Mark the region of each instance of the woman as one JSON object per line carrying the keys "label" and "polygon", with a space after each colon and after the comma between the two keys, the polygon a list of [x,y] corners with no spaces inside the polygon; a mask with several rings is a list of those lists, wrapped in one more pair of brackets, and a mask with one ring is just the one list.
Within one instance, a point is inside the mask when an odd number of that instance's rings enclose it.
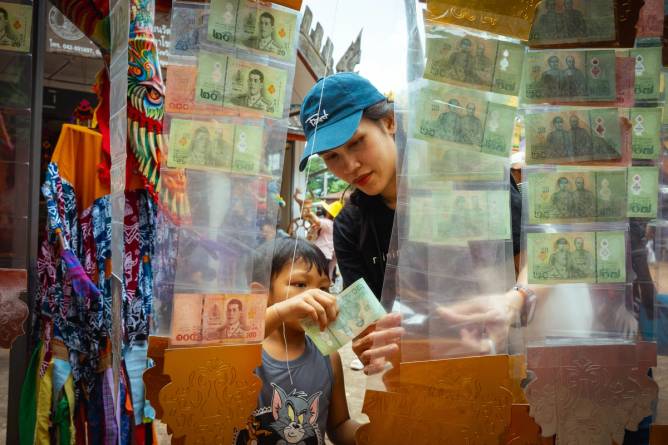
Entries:
{"label": "woman", "polygon": [[[309,157],[315,153],[321,156],[330,172],[353,185],[356,189],[334,223],[334,245],[339,267],[346,286],[363,277],[380,300],[387,259],[397,255],[396,247],[389,247],[397,199],[397,148],[394,138],[396,131],[393,107],[381,93],[367,80],[353,73],[340,73],[320,80],[307,95],[302,105],[301,120],[308,141],[299,169],[305,169]],[[398,350],[396,342],[402,333],[399,314],[391,314],[380,321],[375,332],[370,330],[362,334],[353,344],[353,349],[365,365],[365,372],[376,372],[384,363],[376,359],[392,354]],[[466,305],[438,310],[447,323],[473,323],[499,316],[483,305]],[[500,315],[505,328],[523,307],[529,290],[518,289],[507,294],[508,313]],[[521,198],[516,194],[513,198],[513,233],[519,250],[519,227]],[[493,352],[495,347],[488,338],[480,346],[478,352]],[[393,302],[384,302],[390,307]]]}

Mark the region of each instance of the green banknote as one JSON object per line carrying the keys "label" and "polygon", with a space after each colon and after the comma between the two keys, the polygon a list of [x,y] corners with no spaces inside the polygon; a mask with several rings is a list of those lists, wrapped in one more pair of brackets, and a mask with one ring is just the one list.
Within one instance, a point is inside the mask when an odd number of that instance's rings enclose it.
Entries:
{"label": "green banknote", "polygon": [[625,233],[620,231],[608,231],[605,232],[532,233],[527,233],[527,257],[529,280],[529,284],[594,283],[615,283],[626,282],[626,248]]}
{"label": "green banknote", "polygon": [[615,102],[617,97],[616,84],[616,56],[614,50],[541,50],[537,51],[529,51],[525,57],[522,97],[526,103],[565,102],[579,102],[583,101],[606,102]]}
{"label": "green banknote", "polygon": [[511,235],[509,190],[440,190],[432,192],[431,210],[433,217],[433,234],[431,238],[431,243],[446,245],[467,245],[469,241],[510,239]]}
{"label": "green banknote", "polygon": [[539,224],[582,223],[600,221],[613,221],[626,220],[626,169],[604,169],[594,171],[590,170],[545,172],[530,172],[527,176],[529,219],[529,224]]}
{"label": "green banknote", "polygon": [[319,325],[309,318],[300,321],[305,332],[324,356],[335,352],[354,338],[370,325],[382,317],[386,312],[364,280],[360,279],[347,288],[337,296],[337,302],[339,313],[336,320],[330,324],[324,331],[320,331]]}
{"label": "green banknote", "polygon": [[428,159],[427,168],[431,179],[437,181],[503,181],[509,164],[504,162],[499,157],[481,152],[474,152],[456,147],[446,146],[439,144],[429,144]]}
{"label": "green banknote", "polygon": [[518,96],[519,92],[524,54],[524,46],[520,44],[485,38],[464,31],[457,32],[439,25],[426,24],[427,42],[427,60],[424,77],[432,80],[475,88],[482,90]]}
{"label": "green banknote", "polygon": [[609,231],[605,232],[596,232],[596,256],[596,275],[598,283],[618,283],[626,281],[626,240],[625,233],[621,231]]}
{"label": "green banknote", "polygon": [[435,83],[430,81],[417,91],[414,137],[433,142],[447,142],[451,146],[503,157],[508,157],[511,150],[516,108],[509,105],[510,101],[499,103],[488,100],[488,94]]}
{"label": "green banknote", "polygon": [[261,163],[264,156],[263,131],[262,127],[255,125],[237,125],[235,133],[234,147],[233,170],[237,172],[254,174],[260,172]]}
{"label": "green banknote", "polygon": [[615,5],[614,0],[545,0],[539,4],[529,39],[530,45],[553,45],[582,43],[605,42],[614,41],[616,37]]}
{"label": "green banknote", "polygon": [[650,47],[636,48],[628,51],[628,55],[635,59],[635,98],[636,102],[653,102],[659,100],[661,93],[661,84],[660,79],[662,67],[662,46]]}
{"label": "green banknote", "polygon": [[208,39],[213,42],[217,42],[230,45],[233,45],[235,41],[235,34],[237,25],[240,0],[211,0],[209,17],[208,22]]}
{"label": "green banknote", "polygon": [[657,214],[658,199],[659,173],[658,167],[647,166],[649,167],[629,167],[628,172],[628,217],[649,218],[655,218]]}
{"label": "green banknote", "polygon": [[242,173],[254,174],[259,172],[264,152],[262,127],[255,125],[245,125],[212,121],[205,121],[173,119],[170,125],[169,147],[167,165],[172,168],[211,169],[232,170]]}
{"label": "green banknote", "polygon": [[632,155],[634,159],[645,159],[654,160],[658,159],[662,145],[660,136],[661,130],[662,108],[631,108],[629,118],[631,125]]}
{"label": "green banknote", "polygon": [[275,118],[279,118],[283,116],[286,102],[287,74],[286,70],[275,68],[241,59],[230,57],[228,63],[227,75],[224,90],[224,106],[234,107]]}
{"label": "green banknote", "polygon": [[263,54],[271,55],[281,59],[288,60],[293,59],[296,53],[297,14],[279,10],[270,6],[266,6],[256,1],[242,0],[240,4],[236,32],[236,41],[237,47],[242,47]]}
{"label": "green banknote", "polygon": [[229,60],[228,56],[212,52],[200,51],[198,59],[197,79],[195,90],[195,103],[206,105],[212,105],[221,108],[223,104],[225,96],[226,79]]}
{"label": "green banknote", "polygon": [[430,243],[433,239],[434,233],[436,211],[434,205],[434,199],[430,196],[410,196],[408,213],[409,217],[408,236],[409,240],[416,242]]}
{"label": "green banknote", "polygon": [[596,108],[588,110],[582,109],[565,108],[557,111],[549,111],[525,114],[526,153],[526,164],[539,164],[548,163],[555,164],[588,161],[621,160],[623,141],[618,108]]}

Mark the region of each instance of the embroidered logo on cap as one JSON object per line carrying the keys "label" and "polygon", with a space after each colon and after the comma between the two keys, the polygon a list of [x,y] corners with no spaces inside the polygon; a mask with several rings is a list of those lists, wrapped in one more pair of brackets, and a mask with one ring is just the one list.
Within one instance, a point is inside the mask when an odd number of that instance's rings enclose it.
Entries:
{"label": "embroidered logo on cap", "polygon": [[322,116],[317,113],[311,116],[306,119],[306,122],[312,126],[310,127],[316,127],[317,125],[318,124],[323,122],[327,120],[329,116],[326,111],[323,108],[322,112]]}

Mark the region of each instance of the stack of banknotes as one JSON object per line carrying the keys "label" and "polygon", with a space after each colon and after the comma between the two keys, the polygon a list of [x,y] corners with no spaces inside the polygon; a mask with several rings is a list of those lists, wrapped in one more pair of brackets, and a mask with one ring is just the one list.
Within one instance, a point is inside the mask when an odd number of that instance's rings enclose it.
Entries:
{"label": "stack of banknotes", "polygon": [[347,288],[337,296],[337,303],[339,310],[338,318],[323,331],[321,331],[319,325],[310,318],[302,320],[301,324],[307,336],[311,339],[322,354],[327,355],[335,352],[356,337],[370,325],[382,317],[386,312],[367,284],[364,279],[360,279]]}
{"label": "stack of banknotes", "polygon": [[[632,49],[593,49],[620,46],[626,11],[616,11],[613,0],[593,0],[586,2],[550,0],[540,4],[529,41],[530,49],[525,55],[520,96],[521,115],[524,127],[526,164],[523,189],[524,209],[523,223],[529,283],[553,285],[562,283],[613,284],[627,285],[631,246],[628,231],[630,218],[647,221],[658,216],[659,172],[657,165],[662,149],[660,135],[662,114],[659,106],[663,98],[661,79],[661,46],[639,40]],[[640,25],[637,31],[639,38],[649,32]]]}

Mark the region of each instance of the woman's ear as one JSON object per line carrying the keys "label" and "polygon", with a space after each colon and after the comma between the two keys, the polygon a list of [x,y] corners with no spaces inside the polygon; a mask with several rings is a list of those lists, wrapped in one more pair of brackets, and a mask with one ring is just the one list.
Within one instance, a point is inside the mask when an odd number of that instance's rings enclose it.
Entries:
{"label": "woman's ear", "polygon": [[396,122],[394,113],[391,113],[381,119],[384,127],[390,135],[395,135],[396,131]]}

